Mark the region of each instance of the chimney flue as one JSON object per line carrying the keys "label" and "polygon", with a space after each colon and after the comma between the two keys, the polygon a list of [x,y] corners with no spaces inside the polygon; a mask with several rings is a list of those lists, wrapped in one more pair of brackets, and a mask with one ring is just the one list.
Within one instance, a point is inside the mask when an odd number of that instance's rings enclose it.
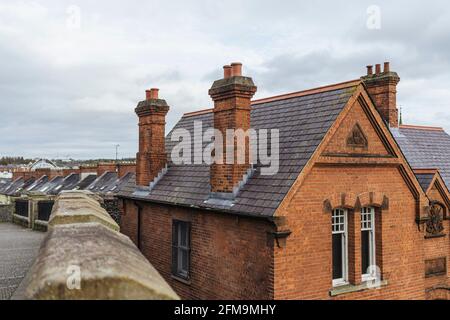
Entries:
{"label": "chimney flue", "polygon": [[230,78],[232,74],[232,67],[230,65],[226,65],[223,67],[224,71],[224,79]]}
{"label": "chimney flue", "polygon": [[149,90],[146,90],[146,100],[154,99],[158,99],[159,93],[158,95],[159,89],[157,88],[153,88]]}
{"label": "chimney flue", "polygon": [[232,69],[231,74],[233,76],[242,76],[242,63],[236,62],[230,64]]}
{"label": "chimney flue", "polygon": [[381,64],[376,64],[375,69],[376,76],[377,74],[378,76],[381,72]]}
{"label": "chimney flue", "polygon": [[384,73],[386,73],[390,72],[390,63],[388,62],[384,62]]}
{"label": "chimney flue", "polygon": [[373,73],[373,66],[372,65],[368,65],[367,68],[367,75],[372,75]]}

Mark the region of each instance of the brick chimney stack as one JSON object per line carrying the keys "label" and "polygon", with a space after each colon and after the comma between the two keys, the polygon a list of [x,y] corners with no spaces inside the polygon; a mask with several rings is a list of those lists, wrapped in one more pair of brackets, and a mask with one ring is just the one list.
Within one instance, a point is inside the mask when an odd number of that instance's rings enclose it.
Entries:
{"label": "brick chimney stack", "polygon": [[[210,183],[212,193],[228,193],[232,194],[247,172],[250,167],[250,148],[248,139],[246,145],[238,145],[236,137],[234,140],[234,162],[231,164],[226,162],[226,133],[227,129],[231,129],[235,130],[240,129],[247,131],[250,127],[250,122],[251,100],[257,89],[251,78],[242,76],[242,63],[233,63],[229,66],[224,66],[224,78],[214,82],[209,92],[209,94],[214,102],[214,128],[220,130],[223,136],[223,164],[217,163],[217,159],[211,166]],[[237,157],[238,151],[245,153],[245,164],[238,164]]]}
{"label": "brick chimney stack", "polygon": [[161,171],[166,166],[167,158],[165,148],[165,116],[170,109],[165,100],[159,99],[158,94],[159,89],[154,88],[146,91],[146,100],[140,102],[136,108],[135,111],[139,118],[139,151],[136,157],[137,161],[136,168],[136,184],[140,186],[148,186]]}
{"label": "brick chimney stack", "polygon": [[382,117],[389,125],[391,127],[396,128],[399,126],[398,121],[398,111],[396,103],[397,85],[399,83],[400,79],[396,72],[391,72],[389,62],[384,62],[384,71],[381,71],[381,65],[376,63],[375,70],[375,74],[373,74],[373,66],[367,66],[367,75],[362,77],[362,79],[374,103]]}

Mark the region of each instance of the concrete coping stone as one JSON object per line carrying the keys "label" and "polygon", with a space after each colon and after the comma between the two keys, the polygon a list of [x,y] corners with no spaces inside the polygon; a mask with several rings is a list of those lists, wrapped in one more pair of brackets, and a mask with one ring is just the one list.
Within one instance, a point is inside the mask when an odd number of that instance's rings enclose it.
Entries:
{"label": "concrete coping stone", "polygon": [[66,192],[61,194],[55,202],[49,221],[48,226],[53,227],[59,225],[78,223],[82,223],[97,222],[115,231],[119,231],[119,226],[101,206],[96,195],[88,191],[73,191],[71,192]]}
{"label": "concrete coping stone", "polygon": [[78,223],[55,226],[48,231],[41,246],[37,259],[21,286],[21,291],[24,299],[54,300],[69,299],[81,300],[88,299],[102,300],[111,299],[137,299],[154,300],[179,299],[176,294],[140,252],[128,237],[112,230],[100,223]]}

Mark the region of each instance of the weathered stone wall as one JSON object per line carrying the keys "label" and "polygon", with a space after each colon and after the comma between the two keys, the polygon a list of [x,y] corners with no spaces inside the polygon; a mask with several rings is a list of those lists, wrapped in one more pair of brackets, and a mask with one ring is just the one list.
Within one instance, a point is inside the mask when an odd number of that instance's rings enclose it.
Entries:
{"label": "weathered stone wall", "polygon": [[104,199],[102,205],[102,206],[110,215],[117,224],[120,225],[120,222],[121,212],[118,206],[118,200],[117,198],[114,198],[110,199]]}
{"label": "weathered stone wall", "polygon": [[0,222],[10,222],[12,219],[13,210],[13,206],[12,204],[8,204],[4,205],[5,204],[0,204]]}
{"label": "weathered stone wall", "polygon": [[15,298],[34,299],[178,299],[178,297],[154,268],[139,251],[129,238],[118,232],[119,228],[90,191],[63,192],[56,200],[49,223],[49,229],[40,249],[37,259],[22,284],[18,294]]}

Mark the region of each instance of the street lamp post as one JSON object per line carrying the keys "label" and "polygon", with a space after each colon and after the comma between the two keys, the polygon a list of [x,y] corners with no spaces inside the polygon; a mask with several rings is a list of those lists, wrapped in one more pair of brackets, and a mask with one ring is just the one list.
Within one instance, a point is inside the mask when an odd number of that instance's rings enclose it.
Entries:
{"label": "street lamp post", "polygon": [[118,162],[118,148],[121,146],[118,144],[115,145],[116,151],[116,165]]}

